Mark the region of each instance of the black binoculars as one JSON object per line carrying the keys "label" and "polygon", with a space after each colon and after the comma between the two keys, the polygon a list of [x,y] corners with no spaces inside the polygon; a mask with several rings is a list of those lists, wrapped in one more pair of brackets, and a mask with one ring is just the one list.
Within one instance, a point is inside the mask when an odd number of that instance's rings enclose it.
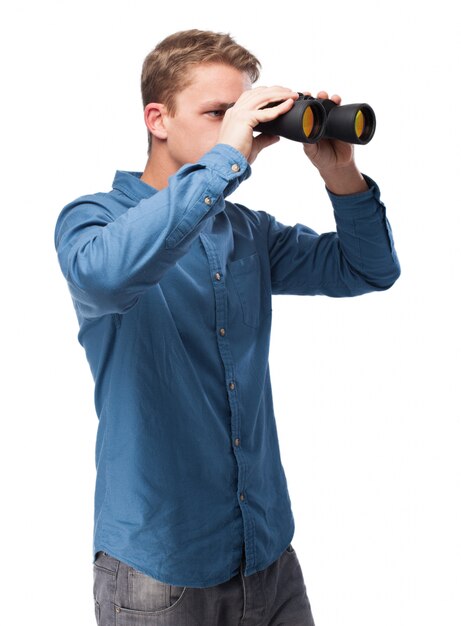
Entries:
{"label": "black binoculars", "polygon": [[[315,143],[323,138],[338,139],[348,143],[359,144],[367,144],[373,137],[376,126],[376,119],[373,109],[367,104],[363,103],[359,104],[339,105],[328,99],[318,99],[300,94],[299,98],[288,112],[271,121],[258,124],[254,130],[262,133],[278,135],[296,141],[307,143]],[[279,103],[275,103],[268,106],[274,106]]]}

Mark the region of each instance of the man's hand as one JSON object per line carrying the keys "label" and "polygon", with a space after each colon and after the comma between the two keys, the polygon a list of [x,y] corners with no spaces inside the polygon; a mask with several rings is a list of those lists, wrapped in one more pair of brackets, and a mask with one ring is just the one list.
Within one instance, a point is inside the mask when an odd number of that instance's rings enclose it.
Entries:
{"label": "man's hand", "polygon": [[[338,195],[344,195],[366,191],[368,187],[363,177],[356,166],[354,159],[354,146],[339,140],[333,139],[323,139],[318,142],[313,144],[303,144],[305,153],[316,167],[324,180],[327,187],[330,191]],[[318,93],[317,98],[325,99],[329,97],[326,91],[322,91]],[[340,95],[333,95],[330,99],[339,105],[341,101]],[[307,93],[304,95],[311,95]]]}
{"label": "man's hand", "polygon": [[[222,122],[218,142],[228,144],[240,151],[247,159],[250,164],[255,160],[260,151],[266,147],[275,143],[279,140],[278,136],[262,134],[254,137],[253,132],[255,126],[260,123],[270,121],[289,110],[293,105],[294,101],[299,97],[298,93],[282,87],[276,86],[272,87],[260,87],[246,91],[241,95],[232,107],[227,110]],[[263,108],[274,102],[280,102],[275,107]]]}

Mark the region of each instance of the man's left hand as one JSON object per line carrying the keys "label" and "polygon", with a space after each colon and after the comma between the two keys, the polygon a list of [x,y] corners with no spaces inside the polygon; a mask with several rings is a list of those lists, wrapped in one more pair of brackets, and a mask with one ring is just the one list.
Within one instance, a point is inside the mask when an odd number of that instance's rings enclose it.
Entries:
{"label": "man's left hand", "polygon": [[[354,159],[354,145],[335,139],[322,139],[318,142],[313,144],[303,144],[305,153],[318,170],[324,180],[327,187],[330,191],[338,195],[344,195],[366,191],[368,187],[363,177],[356,166]],[[317,98],[328,99],[329,97],[326,91],[322,91],[318,93]],[[341,101],[340,95],[333,95],[330,99],[339,105]],[[311,95],[307,93],[304,95]]]}

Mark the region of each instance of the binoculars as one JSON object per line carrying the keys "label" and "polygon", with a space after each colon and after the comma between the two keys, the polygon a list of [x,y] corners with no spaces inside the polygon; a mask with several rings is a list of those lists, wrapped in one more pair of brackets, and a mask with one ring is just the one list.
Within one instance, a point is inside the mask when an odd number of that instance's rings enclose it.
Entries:
{"label": "binoculars", "polygon": [[[359,144],[367,144],[373,137],[376,126],[376,119],[373,109],[367,104],[336,105],[331,99],[318,99],[301,94],[299,99],[295,101],[292,108],[286,113],[271,121],[258,124],[254,130],[262,133],[278,135],[296,141],[307,143],[317,143],[321,138],[338,139],[348,143]],[[274,106],[279,103],[275,103],[268,106]]]}

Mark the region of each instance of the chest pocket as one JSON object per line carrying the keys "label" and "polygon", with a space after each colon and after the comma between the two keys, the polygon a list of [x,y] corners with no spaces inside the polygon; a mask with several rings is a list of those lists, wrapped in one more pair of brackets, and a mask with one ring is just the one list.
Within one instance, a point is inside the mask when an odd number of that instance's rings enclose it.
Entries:
{"label": "chest pocket", "polygon": [[265,316],[269,311],[270,307],[269,296],[266,297],[266,292],[262,280],[261,269],[259,255],[256,253],[252,255],[229,263],[229,269],[240,303],[243,315],[243,322],[247,325],[255,328],[259,326],[261,316]]}

